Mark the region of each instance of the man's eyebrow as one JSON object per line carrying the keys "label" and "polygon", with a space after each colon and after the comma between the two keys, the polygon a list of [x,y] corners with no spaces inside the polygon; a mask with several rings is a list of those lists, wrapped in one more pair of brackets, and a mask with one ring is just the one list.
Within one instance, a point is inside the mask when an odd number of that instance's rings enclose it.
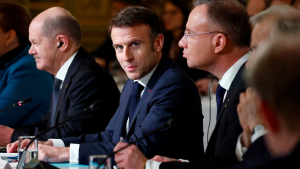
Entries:
{"label": "man's eyebrow", "polygon": [[[133,43],[140,42],[138,43],[144,42],[142,40],[138,39],[134,39],[126,43],[127,44],[131,45]],[[117,43],[112,45],[113,47],[120,46],[124,46],[122,45],[121,45]]]}

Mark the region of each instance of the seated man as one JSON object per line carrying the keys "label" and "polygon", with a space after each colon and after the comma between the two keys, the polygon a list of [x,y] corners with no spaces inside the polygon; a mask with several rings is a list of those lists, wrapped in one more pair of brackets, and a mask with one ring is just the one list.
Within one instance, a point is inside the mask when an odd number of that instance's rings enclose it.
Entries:
{"label": "seated man", "polygon": [[50,138],[61,138],[73,136],[77,136],[84,134],[95,133],[105,128],[118,106],[118,102],[120,94],[118,89],[111,75],[95,62],[94,58],[87,53],[80,45],[81,35],[81,29],[79,24],[73,16],[69,12],[62,8],[54,7],[38,15],[31,23],[29,27],[29,39],[32,45],[29,50],[29,54],[33,55],[35,59],[37,68],[52,74],[55,78],[50,106],[47,115],[40,120],[31,124],[13,129],[5,126],[0,126],[0,146],[5,146],[10,142],[17,141],[19,136],[37,135],[42,131],[53,126],[82,111],[89,105],[98,100],[102,100],[101,108],[85,114],[71,120],[41,136],[38,140],[47,140]]}
{"label": "seated man", "polygon": [[[194,82],[190,79],[176,63],[166,56],[163,56],[161,52],[164,42],[161,26],[158,16],[151,10],[143,7],[129,7],[122,10],[114,16],[110,22],[109,29],[109,35],[111,36],[118,60],[129,78],[125,85],[121,95],[119,108],[104,131],[96,134],[84,135],[77,137],[66,138],[62,139],[65,148],[48,146],[42,144],[48,144],[53,145],[50,141],[39,144],[39,159],[51,162],[60,162],[69,161],[73,163],[78,162],[82,164],[87,164],[89,155],[98,154],[108,154],[112,152],[116,144],[120,141],[120,137],[125,137],[124,141],[130,143],[134,143],[148,158],[152,158],[156,154],[168,156],[175,158],[196,159],[203,157],[203,118],[200,97]],[[177,125],[163,129],[142,140],[135,143],[135,140],[152,131],[168,121],[169,119],[182,114],[182,116]]]}
{"label": "seated man", "polygon": [[[300,101],[299,97],[300,93],[299,88],[300,71],[299,66],[300,58],[299,39],[300,33],[296,33],[291,36],[284,34],[276,34],[275,38],[270,39],[264,46],[259,49],[258,54],[258,59],[255,60],[252,68],[247,73],[247,79],[251,87],[258,97],[251,97],[256,98],[259,103],[258,112],[262,116],[269,133],[265,135],[265,139],[268,150],[275,159],[259,167],[253,167],[256,168],[299,168],[300,166],[298,161],[300,153],[300,127],[299,122],[300,118],[299,114],[300,107],[299,103]],[[299,16],[293,19],[299,19]]]}

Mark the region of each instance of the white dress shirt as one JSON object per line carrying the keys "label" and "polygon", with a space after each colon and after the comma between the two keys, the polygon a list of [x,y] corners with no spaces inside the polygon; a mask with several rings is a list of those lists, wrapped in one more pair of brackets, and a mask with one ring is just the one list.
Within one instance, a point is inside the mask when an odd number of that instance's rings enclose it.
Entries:
{"label": "white dress shirt", "polygon": [[[72,144],[71,142],[70,147],[70,155],[69,162],[72,164],[78,164],[79,162],[79,152],[80,144]],[[157,67],[157,64],[148,74],[139,80],[134,80],[134,82],[137,82],[144,87],[140,94],[140,98],[141,98],[144,92],[145,88],[147,85],[149,81]],[[51,139],[53,142],[53,146],[58,147],[65,147],[65,145],[61,139]],[[128,134],[129,126],[129,117],[126,124],[126,131]]]}
{"label": "white dress shirt", "polygon": [[[240,134],[240,137],[239,135],[236,147],[236,156],[239,162],[240,160],[240,163],[243,159],[242,157],[246,152],[248,148],[247,147],[243,147],[241,143],[241,140],[240,139],[242,134]],[[262,136],[264,136],[267,132],[267,130],[263,128],[263,129],[260,130],[254,133],[251,137],[251,143],[254,143],[256,140]]]}
{"label": "white dress shirt", "polygon": [[[248,60],[251,53],[252,52],[249,52],[242,57],[234,64],[227,70],[219,82],[220,86],[224,88],[226,91],[223,98],[223,103],[231,84],[235,77],[237,73],[243,64]],[[159,164],[160,166],[161,162],[159,162],[151,160],[147,160],[145,167],[145,169],[159,169]],[[180,160],[183,161],[185,160]]]}

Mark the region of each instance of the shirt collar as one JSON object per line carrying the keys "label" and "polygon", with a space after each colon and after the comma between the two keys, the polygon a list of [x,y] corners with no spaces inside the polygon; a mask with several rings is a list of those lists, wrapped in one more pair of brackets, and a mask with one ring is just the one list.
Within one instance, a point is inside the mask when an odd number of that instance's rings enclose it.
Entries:
{"label": "shirt collar", "polygon": [[242,57],[233,65],[227,70],[219,82],[220,86],[227,90],[228,91],[232,82],[235,77],[237,73],[244,63],[248,60],[251,53],[252,52],[249,52]]}
{"label": "shirt collar", "polygon": [[59,70],[56,75],[55,77],[63,81],[64,81],[65,78],[69,68],[72,62],[75,57],[75,56],[78,52],[78,51],[74,53],[64,64]]}
{"label": "shirt collar", "polygon": [[136,81],[145,88],[147,85],[149,81],[152,76],[158,65],[156,65],[148,74],[139,80],[134,80],[135,83]]}

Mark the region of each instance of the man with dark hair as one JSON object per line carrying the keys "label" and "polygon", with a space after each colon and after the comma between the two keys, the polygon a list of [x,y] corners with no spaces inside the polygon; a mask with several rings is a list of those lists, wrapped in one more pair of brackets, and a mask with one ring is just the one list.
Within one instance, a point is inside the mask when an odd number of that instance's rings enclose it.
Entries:
{"label": "man with dark hair", "polygon": [[[62,138],[84,134],[95,133],[105,128],[117,107],[120,94],[118,89],[112,77],[101,67],[93,59],[84,49],[80,47],[81,29],[77,21],[69,12],[62,8],[56,7],[47,10],[38,15],[31,23],[29,29],[29,39],[32,45],[29,50],[29,54],[33,55],[35,59],[37,68],[50,73],[55,76],[50,106],[48,113],[41,120],[22,127],[15,128],[11,136],[11,142],[16,141],[12,146],[11,151],[18,147],[18,136],[37,135],[42,131],[53,126],[82,111],[94,102],[102,99],[101,110],[94,110],[71,120],[41,136],[38,140],[47,140],[51,138]],[[62,142],[53,141],[48,141],[58,146]]]}
{"label": "man with dark hair", "polygon": [[[249,57],[250,45],[251,27],[249,23],[249,17],[243,6],[234,0],[199,0],[194,2],[196,6],[190,14],[186,27],[185,34],[179,43],[180,47],[184,48],[183,57],[187,58],[188,67],[205,70],[211,73],[220,79],[217,91],[217,101],[218,117],[216,126],[210,139],[204,157],[193,162],[187,163],[177,162],[178,160],[165,157],[157,156],[152,159],[156,161],[149,160],[133,145],[127,149],[123,150],[116,155],[115,159],[120,168],[141,168],[146,162],[146,168],[218,168],[231,165],[237,163],[235,152],[236,144],[238,137],[242,131],[239,121],[236,109],[239,99],[239,94],[245,90],[242,77],[245,63]],[[125,143],[119,143],[115,148],[116,151],[126,145]],[[160,163],[169,161],[176,161],[176,162]]]}
{"label": "man with dark hair", "polygon": [[[96,134],[84,135],[77,137],[73,137],[62,139],[66,148],[61,148],[44,145],[39,145],[39,159],[54,162],[58,162],[69,161],[73,163],[78,162],[82,164],[87,164],[89,155],[98,154],[108,154],[112,152],[116,144],[120,141],[120,137],[124,137],[124,142],[133,143],[144,153],[147,158],[151,158],[157,154],[169,156],[175,158],[197,159],[203,157],[203,118],[200,97],[193,82],[174,61],[161,53],[164,38],[162,32],[158,16],[152,10],[142,7],[128,7],[116,14],[110,23],[109,29],[109,33],[112,39],[118,60],[129,78],[125,85],[121,95],[119,108],[104,131]],[[137,142],[133,142],[164,124],[171,118],[178,116],[181,115],[178,124],[158,131],[150,136]],[[81,143],[79,144],[70,144],[72,143]]]}

